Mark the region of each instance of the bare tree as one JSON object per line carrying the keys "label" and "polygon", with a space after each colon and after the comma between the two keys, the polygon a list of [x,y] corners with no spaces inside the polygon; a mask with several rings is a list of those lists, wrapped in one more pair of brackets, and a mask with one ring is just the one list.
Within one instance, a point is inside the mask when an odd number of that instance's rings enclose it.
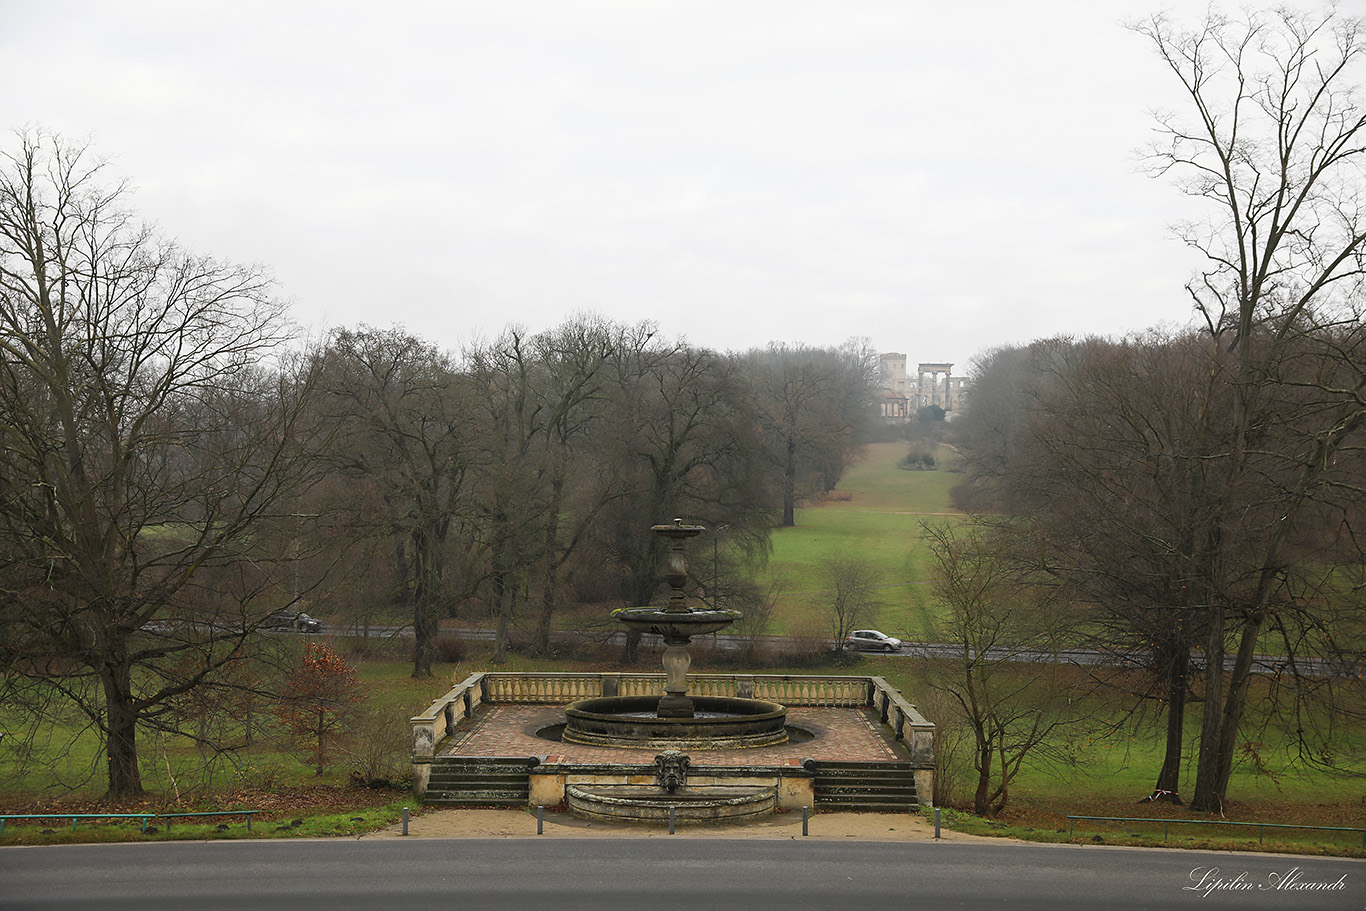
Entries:
{"label": "bare tree", "polygon": [[44,680],[68,697],[102,734],[110,797],[142,792],[137,743],[139,726],[173,727],[169,703],[247,658],[247,634],[279,601],[295,520],[285,516],[308,463],[300,438],[308,383],[266,367],[286,338],[281,308],[264,273],[190,254],[141,225],[123,208],[124,186],[105,182],[101,166],[86,149],[42,133],[28,133],[0,167],[0,418],[5,445],[0,453],[0,598],[12,671]]}
{"label": "bare tree", "polygon": [[[1187,287],[1213,341],[1233,356],[1230,372],[1232,439],[1222,480],[1222,517],[1233,518],[1241,505],[1234,500],[1263,454],[1257,436],[1266,398],[1279,394],[1281,366],[1298,338],[1361,323],[1359,288],[1366,242],[1366,116],[1361,94],[1366,44],[1362,21],[1329,11],[1312,15],[1284,9],[1268,13],[1254,11],[1237,20],[1213,10],[1198,26],[1186,30],[1162,15],[1134,24],[1182,86],[1189,101],[1189,122],[1178,115],[1161,115],[1149,160],[1155,174],[1175,176],[1182,190],[1208,206],[1209,218],[1181,226],[1179,235],[1206,258],[1209,267]],[[1207,682],[1194,808],[1220,810],[1227,790],[1257,641],[1268,619],[1290,533],[1343,446],[1366,419],[1359,371],[1357,381],[1335,382],[1316,411],[1323,419],[1293,454],[1297,478],[1282,489],[1280,521],[1253,543],[1225,533],[1220,518],[1213,523],[1209,582],[1215,597],[1209,611],[1205,656],[1210,669],[1222,668],[1229,638],[1236,639],[1236,659],[1229,679],[1212,672]]]}
{"label": "bare tree", "polygon": [[880,574],[868,559],[848,553],[835,553],[826,556],[819,562],[819,576],[828,589],[816,596],[823,607],[833,637],[835,649],[844,649],[846,639],[853,630],[869,622],[881,605],[878,595]]}
{"label": "bare tree", "polygon": [[[1032,566],[1067,585],[1085,603],[1097,644],[1150,671],[1148,688],[1130,694],[1166,713],[1167,749],[1155,788],[1175,792],[1179,790],[1187,700],[1224,683],[1224,659],[1209,660],[1209,622],[1222,609],[1231,617],[1225,634],[1241,636],[1244,621],[1261,623],[1263,650],[1339,662],[1362,555],[1359,543],[1363,432],[1350,421],[1337,424],[1361,379],[1366,330],[1360,324],[1297,334],[1283,343],[1262,387],[1254,424],[1256,441],[1235,487],[1225,486],[1237,434],[1233,416],[1235,353],[1211,345],[1207,332],[1148,333],[1125,340],[1043,341],[1000,363],[1015,378],[1011,394],[1016,410],[1007,436],[964,441],[974,466],[982,467],[977,497],[1027,521],[1036,543]],[[1320,709],[1301,713],[1311,719],[1335,693],[1334,682],[1299,675],[1297,659],[1289,659],[1288,673],[1274,691],[1286,711],[1311,698]],[[1329,426],[1344,435],[1329,465],[1319,465],[1316,444]],[[1292,726],[1306,756],[1321,755],[1311,721]],[[1279,539],[1279,557],[1268,581],[1265,570],[1266,547]],[[1219,741],[1200,741],[1200,753],[1219,750]],[[969,408],[998,407],[979,396]],[[1306,469],[1318,479],[1312,487],[1303,487]],[[987,447],[987,459],[972,452],[975,445]],[[1256,590],[1265,583],[1271,587],[1259,602]]]}
{"label": "bare tree", "polygon": [[[663,539],[648,532],[648,525],[683,517],[712,529],[725,525],[727,552],[755,559],[767,554],[773,509],[752,402],[738,362],[713,351],[641,336],[634,345],[623,345],[612,366],[613,392],[611,415],[601,431],[602,458],[610,460],[625,494],[607,507],[595,523],[596,548],[622,575],[621,593],[627,605],[648,605],[662,586]],[[639,633],[628,633],[625,660],[633,661]],[[702,576],[701,563],[694,562],[694,575]]]}
{"label": "bare tree", "polygon": [[595,458],[595,434],[601,429],[610,398],[609,365],[620,349],[653,332],[648,326],[618,327],[587,313],[533,339],[533,354],[538,366],[539,381],[535,385],[535,394],[543,416],[544,431],[540,441],[544,458],[543,480],[547,490],[542,533],[541,607],[537,619],[534,647],[543,653],[549,650],[552,619],[561,599],[560,571],[574,556],[603,507],[625,495],[608,462]]}
{"label": "bare tree", "polygon": [[489,553],[490,602],[496,621],[493,663],[505,663],[511,624],[519,604],[530,596],[530,580],[543,552],[549,489],[546,482],[553,453],[546,444],[549,417],[539,396],[541,367],[537,362],[531,337],[520,327],[508,327],[493,343],[471,349],[467,354],[472,382],[477,390],[471,409],[480,427],[478,473],[474,496],[477,523]]}
{"label": "bare tree", "polygon": [[1036,564],[1090,605],[1090,620],[1102,633],[1097,644],[1126,660],[1145,659],[1150,687],[1134,695],[1165,710],[1168,734],[1166,755],[1155,788],[1178,792],[1192,653],[1202,630],[1206,590],[1197,581],[1211,511],[1207,493],[1227,437],[1227,399],[1217,370],[1211,370],[1207,341],[1192,334],[1177,336],[1152,333],[1124,341],[1045,342],[1026,349],[1024,362],[1006,358],[1002,367],[1016,377],[1015,416],[1006,454],[994,457],[998,469],[992,483],[1007,510],[1032,517],[1033,531],[1042,541]]}
{"label": "bare tree", "polygon": [[794,526],[796,505],[803,495],[832,490],[864,442],[863,436],[873,412],[873,392],[876,388],[876,357],[865,343],[853,342],[837,350],[772,344],[767,349],[751,351],[746,358],[746,371],[753,387],[754,403],[771,461],[776,466],[782,498],[782,527]]}
{"label": "bare tree", "polygon": [[410,578],[415,635],[413,678],[430,677],[438,623],[452,594],[447,590],[446,557],[449,538],[462,513],[476,436],[463,380],[447,354],[403,331],[362,328],[337,332],[327,357],[328,410],[340,428],[330,459],[342,471],[374,482],[384,503],[383,531],[401,536],[407,549],[404,577]]}
{"label": "bare tree", "polygon": [[1060,616],[1045,587],[1035,584],[1023,562],[1014,559],[1001,530],[970,521],[962,526],[921,524],[937,568],[936,593],[948,610],[948,618],[935,636],[956,645],[956,657],[927,665],[931,686],[947,695],[971,733],[975,784],[973,807],[977,815],[996,815],[1008,804],[1011,783],[1027,757],[1048,753],[1055,735],[1083,720],[1074,710],[1069,681],[1056,664],[1041,669],[1033,664],[1040,654],[1055,650],[1059,641]]}
{"label": "bare tree", "polygon": [[771,582],[765,589],[749,578],[736,580],[725,588],[723,595],[716,600],[715,607],[738,610],[742,615],[732,628],[735,635],[741,638],[741,659],[748,664],[764,657],[764,644],[771,631],[771,627],[778,601],[782,593],[781,582]]}

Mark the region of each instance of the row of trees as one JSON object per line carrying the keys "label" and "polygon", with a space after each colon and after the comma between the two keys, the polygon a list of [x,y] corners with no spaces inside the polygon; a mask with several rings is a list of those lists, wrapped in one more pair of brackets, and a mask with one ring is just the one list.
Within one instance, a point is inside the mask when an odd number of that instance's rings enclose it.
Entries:
{"label": "row of trees", "polygon": [[1310,700],[1335,699],[1346,680],[1359,680],[1366,568],[1366,262],[1366,119],[1358,81],[1366,52],[1361,21],[1284,12],[1233,20],[1214,14],[1192,32],[1159,17],[1137,25],[1190,96],[1193,121],[1163,115],[1149,159],[1156,174],[1177,176],[1183,190],[1207,206],[1208,219],[1181,227],[1180,235],[1209,265],[1188,287],[1201,327],[1188,331],[1156,331],[1120,341],[1056,339],[992,352],[978,361],[972,403],[956,431],[970,474],[964,504],[1015,518],[991,523],[1033,575],[1087,608],[1084,630],[1093,640],[1144,655],[1167,719],[1167,750],[1156,787],[1178,790],[1186,705],[1198,696],[1201,718],[1193,807],[1219,811],[1240,749],[1258,652],[1284,655],[1285,668],[1255,692],[1270,696],[1309,762],[1331,755],[1331,720],[1358,703],[1337,699],[1335,712],[1314,711]]}
{"label": "row of trees", "polygon": [[245,668],[268,650],[253,631],[274,609],[330,597],[330,605],[402,602],[418,632],[413,675],[430,675],[438,619],[483,610],[497,618],[497,660],[503,660],[512,623],[534,616],[534,645],[547,648],[554,614],[568,598],[647,604],[659,585],[659,547],[646,527],[678,516],[726,531],[716,564],[762,558],[772,525],[793,522],[800,497],[832,487],[857,448],[872,406],[876,359],[865,344],[826,349],[776,345],[743,354],[723,354],[663,339],[651,325],[621,326],[587,315],[537,335],[516,329],[453,353],[398,329],[340,330],[312,351],[295,345],[265,273],[189,253],[138,222],[89,150],[31,131],[0,166],[0,685],[11,708],[55,691],[87,717],[103,739],[110,795],[139,793],[138,732],[145,729],[210,738],[188,721],[262,680]]}
{"label": "row of trees", "polygon": [[[392,541],[396,552],[390,583],[412,603],[417,642],[414,676],[428,676],[437,620],[471,610],[488,611],[496,620],[494,661],[502,661],[514,619],[534,616],[533,650],[548,650],[554,614],[569,600],[649,603],[660,585],[661,543],[643,530],[655,522],[679,516],[724,531],[727,581],[734,565],[763,558],[774,522],[793,522],[797,498],[831,488],[860,443],[861,427],[871,413],[873,356],[865,346],[819,349],[776,346],[734,357],[662,339],[649,324],[622,326],[586,314],[540,335],[509,328],[499,338],[450,355],[399,330],[356,329],[339,332],[319,355],[322,411],[338,430],[322,464],[326,476],[318,490],[341,494],[325,511],[335,515],[352,508],[345,540]],[[703,596],[714,602],[734,594],[715,564]]]}

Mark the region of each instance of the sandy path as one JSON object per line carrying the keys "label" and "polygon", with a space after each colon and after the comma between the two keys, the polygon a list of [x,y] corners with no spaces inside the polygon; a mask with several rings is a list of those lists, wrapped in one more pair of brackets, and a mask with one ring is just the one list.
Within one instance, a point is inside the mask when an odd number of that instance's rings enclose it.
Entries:
{"label": "sandy path", "polygon": [[[520,809],[452,809],[427,811],[409,820],[409,836],[429,838],[504,838],[537,837],[537,824],[534,812]],[[808,823],[808,837],[822,839],[854,839],[872,841],[934,841],[933,817],[897,814],[823,813],[810,816]],[[719,826],[678,826],[674,837],[787,839],[803,837],[801,812],[783,812],[756,822]],[[553,813],[544,814],[543,837],[570,838],[617,837],[669,837],[666,827],[604,823],[584,820],[565,812]],[[942,842],[999,841],[1003,839],[969,835],[941,829]],[[364,837],[401,837],[401,823]]]}

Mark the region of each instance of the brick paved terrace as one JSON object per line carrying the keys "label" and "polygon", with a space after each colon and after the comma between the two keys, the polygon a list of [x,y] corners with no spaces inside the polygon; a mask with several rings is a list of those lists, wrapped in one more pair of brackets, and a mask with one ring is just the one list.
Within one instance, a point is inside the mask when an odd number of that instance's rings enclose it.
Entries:
{"label": "brick paved terrace", "polygon": [[[634,766],[650,763],[658,750],[578,745],[540,737],[537,733],[564,722],[564,706],[581,698],[663,694],[664,674],[604,673],[478,673],[453,687],[413,719],[413,776],[416,790],[421,793],[435,757],[536,757],[544,762],[592,765],[618,764]],[[733,696],[766,700],[788,706],[788,726],[796,732],[787,744],[749,749],[689,750],[694,767],[760,766],[788,768],[805,760],[862,762],[909,761],[919,776],[932,774],[934,725],[881,677],[798,675],[704,674],[689,676],[689,694],[703,696]]]}
{"label": "brick paved terrace", "polygon": [[[891,728],[880,723],[878,711],[868,706],[831,707],[825,706],[789,707],[788,726],[799,730],[798,737],[782,745],[749,749],[691,750],[689,754],[694,767],[749,765],[789,765],[806,759],[854,761],[910,760],[908,746],[895,740]],[[564,723],[564,705],[486,704],[479,707],[472,718],[462,719],[437,750],[437,755],[481,757],[534,756],[551,761],[581,763],[649,764],[660,750],[653,748],[615,748],[556,742],[538,737],[536,732]]]}

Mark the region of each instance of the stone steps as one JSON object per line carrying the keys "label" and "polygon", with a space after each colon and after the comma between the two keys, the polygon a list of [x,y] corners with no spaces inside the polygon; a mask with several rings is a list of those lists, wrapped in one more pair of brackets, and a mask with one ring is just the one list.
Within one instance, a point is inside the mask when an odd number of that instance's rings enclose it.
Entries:
{"label": "stone steps", "polygon": [[491,806],[500,807],[527,806],[530,798],[530,770],[536,761],[525,757],[436,757],[422,802],[428,806],[467,807]]}
{"label": "stone steps", "polygon": [[915,786],[913,769],[908,762],[853,762],[809,760],[803,765],[812,772],[815,809],[867,812],[909,812],[918,810],[919,804]]}

